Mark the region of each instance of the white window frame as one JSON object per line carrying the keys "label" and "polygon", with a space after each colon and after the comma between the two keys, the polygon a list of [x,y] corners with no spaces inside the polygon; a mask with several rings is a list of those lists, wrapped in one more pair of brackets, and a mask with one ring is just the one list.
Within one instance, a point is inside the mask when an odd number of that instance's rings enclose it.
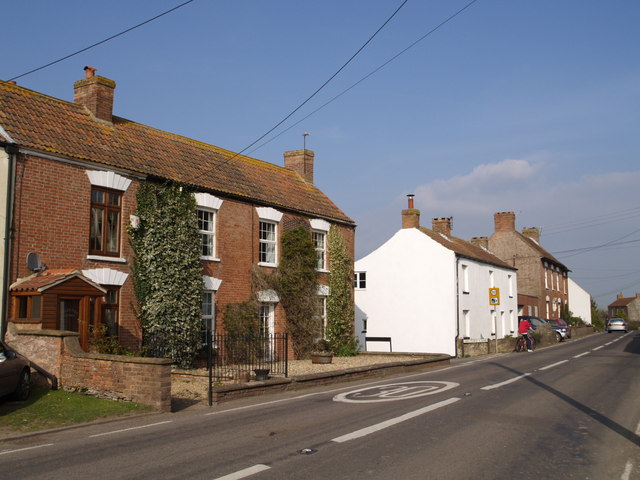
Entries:
{"label": "white window frame", "polygon": [[[258,253],[259,257],[258,265],[274,267],[278,265],[278,250],[277,246],[278,230],[278,224],[275,222],[264,220],[260,220],[259,225],[259,246]],[[267,238],[271,236],[272,234],[274,238]],[[272,226],[272,232],[270,231]]]}
{"label": "white window frame", "polygon": [[[258,266],[277,267],[279,258],[278,239],[278,225],[283,216],[283,213],[269,207],[257,207],[256,211],[259,218],[258,231]],[[262,261],[262,246],[273,248],[273,261]],[[273,225],[273,239],[262,238],[263,234],[263,225]]]}
{"label": "white window frame", "polygon": [[327,270],[326,259],[327,261],[327,236],[326,232],[317,230],[312,230],[312,239],[316,252],[317,263],[316,264],[316,270],[326,272]]}
{"label": "white window frame", "polygon": [[[218,213],[223,202],[223,200],[208,193],[195,193],[194,196],[197,206],[198,223],[200,228],[200,212],[206,213],[211,215],[211,228],[208,230],[198,228],[201,236],[201,259],[209,261],[219,261],[217,240],[218,234],[217,230],[218,222]],[[211,255],[202,255],[202,246],[206,237],[211,239]]]}
{"label": "white window frame", "polygon": [[358,271],[354,272],[354,289],[359,290],[364,290],[367,288],[366,285],[367,280],[366,277],[366,271]]}
{"label": "white window frame", "polygon": [[464,294],[468,294],[469,292],[469,278],[468,265],[465,264],[461,264],[462,276],[462,293]]}
{"label": "white window frame", "polygon": [[513,275],[509,274],[508,275],[508,288],[509,298],[513,298]]}
{"label": "white window frame", "polygon": [[321,321],[321,328],[322,338],[326,340],[327,316],[327,306],[326,302],[328,297],[322,295],[318,295],[317,300],[317,308],[316,312]]}
{"label": "white window frame", "polygon": [[275,321],[275,304],[270,302],[262,302],[259,307],[259,325],[261,333],[266,333],[267,335],[271,335],[274,333]]}
{"label": "white window frame", "polygon": [[[217,211],[203,208],[197,208],[198,222],[199,231],[201,238],[201,260],[219,261],[217,254],[216,228],[217,220]],[[201,223],[204,223],[205,219],[201,222],[201,215],[208,215],[210,218],[206,220],[210,227],[209,229],[201,228]],[[211,245],[209,255],[204,255],[204,250],[205,242]]]}

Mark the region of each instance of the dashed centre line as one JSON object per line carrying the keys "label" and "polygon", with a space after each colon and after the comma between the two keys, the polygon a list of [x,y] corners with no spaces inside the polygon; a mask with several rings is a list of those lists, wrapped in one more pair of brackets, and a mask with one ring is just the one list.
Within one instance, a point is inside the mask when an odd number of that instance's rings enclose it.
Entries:
{"label": "dashed centre line", "polygon": [[341,443],[365,436],[411,419],[437,409],[454,403],[461,399],[457,397],[452,397],[452,398],[439,402],[405,414],[353,432],[332,439],[332,442]]}
{"label": "dashed centre line", "polygon": [[591,353],[590,351],[586,351],[588,352],[584,352],[580,354],[573,356],[573,358],[577,358],[587,355]]}
{"label": "dashed centre line", "polygon": [[2,455],[14,453],[31,450],[46,447],[53,446],[54,444],[52,443],[48,443],[50,444],[45,444],[34,446],[17,449],[4,451],[0,452],[0,455]]}
{"label": "dashed centre line", "polygon": [[523,378],[531,375],[531,373],[526,373],[510,379],[496,384],[488,385],[480,388],[483,390],[489,390],[502,387],[503,386],[514,382]]}
{"label": "dashed centre line", "polygon": [[163,424],[171,423],[174,421],[169,421],[157,422],[157,423],[124,429],[111,431],[98,434],[91,435],[87,438],[92,438],[120,433],[129,431],[142,429]]}
{"label": "dashed centre line", "polygon": [[238,480],[261,472],[270,469],[271,467],[262,464],[258,464],[251,467],[226,475],[222,477],[218,477],[214,480]]}
{"label": "dashed centre line", "polygon": [[567,360],[563,360],[546,366],[544,367],[539,368],[539,370],[544,370],[549,369],[554,367],[565,363],[569,361]]}

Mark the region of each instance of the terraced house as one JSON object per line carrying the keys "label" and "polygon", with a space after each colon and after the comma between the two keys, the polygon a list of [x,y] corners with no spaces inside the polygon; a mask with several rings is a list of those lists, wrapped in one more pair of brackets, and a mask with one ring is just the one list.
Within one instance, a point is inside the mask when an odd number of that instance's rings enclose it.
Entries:
{"label": "terraced house", "polygon": [[[141,344],[141,328],[134,312],[134,293],[131,274],[133,255],[126,228],[135,224],[136,193],[141,182],[170,180],[191,186],[196,192],[198,222],[202,239],[203,319],[219,331],[224,305],[247,300],[251,295],[251,269],[272,269],[278,265],[283,230],[302,224],[312,233],[318,254],[320,310],[327,293],[327,234],[331,226],[337,226],[346,242],[348,252],[353,259],[355,223],[314,185],[314,152],[305,149],[285,153],[283,167],[112,115],[116,82],[98,75],[93,67],[85,67],[86,77],[74,83],[74,102],[58,99],[0,80],[0,161],[6,213],[4,255],[3,322],[11,321],[24,328],[77,330],[84,346],[92,325],[102,324],[126,346],[136,350]],[[284,331],[286,319],[277,297],[265,292],[260,312],[265,327],[274,332]]]}

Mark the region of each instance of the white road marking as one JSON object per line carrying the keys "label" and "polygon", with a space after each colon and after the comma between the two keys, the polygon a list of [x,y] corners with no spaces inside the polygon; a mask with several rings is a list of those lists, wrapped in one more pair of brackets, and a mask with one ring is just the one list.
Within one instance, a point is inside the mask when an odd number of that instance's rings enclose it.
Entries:
{"label": "white road marking", "polygon": [[633,465],[631,459],[626,462],[625,468],[621,476],[621,480],[629,480],[630,478],[631,472],[632,474]]}
{"label": "white road marking", "polygon": [[2,455],[20,452],[30,450],[46,447],[52,446],[55,444],[51,443],[50,444],[46,444],[28,447],[17,449],[4,451],[0,452],[0,455]]}
{"label": "white road marking", "polygon": [[169,423],[173,423],[173,421],[164,421],[162,422],[157,422],[157,423],[134,427],[118,430],[103,433],[91,435],[87,438],[92,438],[120,433],[129,431],[142,429]]}
{"label": "white road marking", "polygon": [[238,480],[261,472],[270,469],[270,467],[262,464],[258,464],[251,467],[226,475],[222,477],[218,477],[214,480]]}
{"label": "white road marking", "polygon": [[481,387],[482,390],[489,390],[502,387],[503,386],[514,382],[518,380],[531,375],[530,373],[525,373],[525,374],[515,377],[500,383]]}
{"label": "white road marking", "polygon": [[610,342],[605,343],[605,345],[610,345],[614,342],[612,341]]}
{"label": "white road marking", "polygon": [[405,382],[366,387],[339,394],[333,397],[333,401],[348,403],[370,403],[395,401],[408,399],[440,393],[460,385],[454,382],[436,381],[415,381],[413,382]]}
{"label": "white road marking", "polygon": [[455,397],[436,403],[408,413],[362,429],[332,439],[332,442],[341,443],[365,436],[392,426],[416,417],[429,412],[456,402],[460,400],[460,398]]}
{"label": "white road marking", "polygon": [[586,351],[588,352],[584,352],[580,354],[573,356],[573,358],[577,358],[587,355],[592,352]]}
{"label": "white road marking", "polygon": [[604,347],[604,345],[602,345],[598,347],[591,349],[594,351],[596,351]]}
{"label": "white road marking", "polygon": [[569,361],[568,360],[564,360],[546,366],[544,367],[539,368],[539,370],[544,370],[549,369],[554,367],[565,363]]}

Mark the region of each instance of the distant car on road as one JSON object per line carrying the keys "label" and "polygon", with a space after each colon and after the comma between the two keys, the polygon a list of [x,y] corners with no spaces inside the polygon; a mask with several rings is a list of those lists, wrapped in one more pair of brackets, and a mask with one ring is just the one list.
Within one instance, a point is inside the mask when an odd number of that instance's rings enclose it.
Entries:
{"label": "distant car on road", "polygon": [[8,346],[3,342],[0,341],[0,398],[10,394],[14,399],[22,401],[27,399],[30,393],[30,362],[24,357]]}
{"label": "distant car on road", "polygon": [[606,330],[609,334],[613,331],[622,331],[626,333],[628,330],[627,323],[624,319],[620,318],[610,318],[607,324]]}
{"label": "distant car on road", "polygon": [[571,338],[572,331],[572,327],[567,324],[565,320],[561,319],[545,319],[545,320],[557,334],[559,337],[559,341],[566,339]]}

